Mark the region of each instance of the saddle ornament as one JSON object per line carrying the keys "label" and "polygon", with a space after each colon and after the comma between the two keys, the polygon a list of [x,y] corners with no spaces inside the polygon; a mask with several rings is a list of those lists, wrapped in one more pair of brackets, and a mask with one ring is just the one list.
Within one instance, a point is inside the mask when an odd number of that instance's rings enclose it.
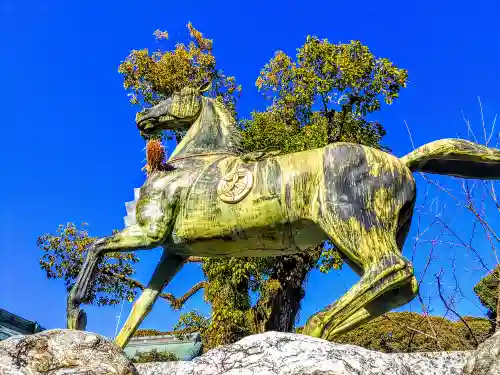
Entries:
{"label": "saddle ornament", "polygon": [[222,177],[217,186],[217,195],[223,202],[231,204],[238,203],[246,197],[250,191],[253,185],[253,179],[252,172],[244,168],[240,168],[230,172]]}

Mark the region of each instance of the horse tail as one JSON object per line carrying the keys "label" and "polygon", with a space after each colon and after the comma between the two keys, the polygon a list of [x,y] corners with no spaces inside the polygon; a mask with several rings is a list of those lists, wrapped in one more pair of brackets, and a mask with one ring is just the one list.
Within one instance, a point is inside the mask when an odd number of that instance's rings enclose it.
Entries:
{"label": "horse tail", "polygon": [[492,180],[500,179],[500,149],[490,148],[483,145],[460,139],[442,139],[424,145],[411,152],[400,159],[412,172],[420,172],[454,176],[464,178],[491,179]]}

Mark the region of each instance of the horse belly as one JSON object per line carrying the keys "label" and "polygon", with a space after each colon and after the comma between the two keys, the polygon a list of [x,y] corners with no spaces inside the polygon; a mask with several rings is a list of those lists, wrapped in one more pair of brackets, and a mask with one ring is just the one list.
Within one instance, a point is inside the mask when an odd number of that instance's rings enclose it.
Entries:
{"label": "horse belly", "polygon": [[177,220],[173,233],[173,239],[175,243],[184,244],[189,250],[190,255],[205,256],[262,256],[283,255],[287,252],[295,252],[291,232],[290,226],[271,204],[267,204],[267,211],[262,212],[245,209],[245,205],[218,206],[212,211],[204,211],[196,210],[196,214],[189,218],[184,217]]}
{"label": "horse belly", "polygon": [[212,257],[267,257],[288,255],[297,253],[317,245],[327,238],[320,228],[310,221],[306,220],[301,220],[291,224],[277,225],[270,227],[245,228],[237,232],[231,232],[230,229],[226,229],[227,235],[223,234],[216,234],[207,237],[197,236],[186,238],[176,237],[172,249],[177,253],[189,256]]}

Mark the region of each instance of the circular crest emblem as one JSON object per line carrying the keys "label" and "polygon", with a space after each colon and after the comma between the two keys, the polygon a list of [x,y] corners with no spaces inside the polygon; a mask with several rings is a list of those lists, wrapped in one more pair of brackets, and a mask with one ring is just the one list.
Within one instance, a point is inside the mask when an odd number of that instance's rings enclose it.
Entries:
{"label": "circular crest emblem", "polygon": [[228,203],[237,203],[247,196],[251,189],[253,185],[253,178],[252,174],[249,170],[243,169],[239,169],[229,173],[222,177],[218,184],[217,189],[218,196],[223,202]]}

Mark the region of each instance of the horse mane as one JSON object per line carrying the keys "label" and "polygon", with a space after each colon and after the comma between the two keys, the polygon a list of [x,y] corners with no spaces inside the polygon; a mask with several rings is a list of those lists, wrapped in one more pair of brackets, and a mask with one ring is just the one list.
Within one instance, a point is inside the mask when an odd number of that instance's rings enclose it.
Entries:
{"label": "horse mane", "polygon": [[202,96],[202,102],[199,114],[196,119],[175,149],[169,160],[172,159],[189,157],[209,153],[223,153],[232,154],[238,156],[242,155],[245,151],[242,146],[242,136],[237,126],[235,118],[229,109],[220,101],[216,99]]}
{"label": "horse mane", "polygon": [[216,109],[228,120],[227,122],[221,121],[220,125],[225,127],[227,129],[229,136],[227,139],[227,147],[229,151],[233,152],[238,155],[242,155],[245,151],[242,145],[242,141],[243,139],[241,133],[237,127],[235,118],[231,112],[223,103],[216,99],[210,98],[205,98],[211,101]]}

